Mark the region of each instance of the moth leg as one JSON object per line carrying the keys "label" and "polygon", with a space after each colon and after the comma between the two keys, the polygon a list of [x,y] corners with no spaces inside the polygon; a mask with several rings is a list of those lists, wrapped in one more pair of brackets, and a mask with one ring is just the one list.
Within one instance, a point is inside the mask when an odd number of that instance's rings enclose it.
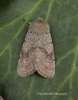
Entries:
{"label": "moth leg", "polygon": [[24,19],[22,20],[27,23],[29,25],[32,23],[28,22]]}

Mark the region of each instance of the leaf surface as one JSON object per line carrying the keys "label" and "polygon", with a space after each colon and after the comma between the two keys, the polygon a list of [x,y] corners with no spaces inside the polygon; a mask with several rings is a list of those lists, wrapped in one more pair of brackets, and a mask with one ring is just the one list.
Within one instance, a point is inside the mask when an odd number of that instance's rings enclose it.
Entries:
{"label": "leaf surface", "polygon": [[[78,83],[78,0],[1,0],[0,3],[0,94],[4,99],[5,100],[78,100],[78,87],[77,89]],[[56,73],[54,78],[52,79],[46,79],[36,73],[30,76],[23,78],[19,77],[17,74],[17,68],[20,51],[26,35],[28,29],[28,25],[25,24],[22,20],[23,18],[30,22],[37,19],[37,18],[41,17],[48,23],[49,23],[54,46],[56,66]]]}

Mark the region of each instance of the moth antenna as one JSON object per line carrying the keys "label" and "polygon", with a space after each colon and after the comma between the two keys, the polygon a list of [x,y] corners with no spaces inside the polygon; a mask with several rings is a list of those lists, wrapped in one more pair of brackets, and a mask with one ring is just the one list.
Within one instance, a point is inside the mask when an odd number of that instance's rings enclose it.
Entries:
{"label": "moth antenna", "polygon": [[30,25],[31,23],[26,21],[24,18],[23,21]]}

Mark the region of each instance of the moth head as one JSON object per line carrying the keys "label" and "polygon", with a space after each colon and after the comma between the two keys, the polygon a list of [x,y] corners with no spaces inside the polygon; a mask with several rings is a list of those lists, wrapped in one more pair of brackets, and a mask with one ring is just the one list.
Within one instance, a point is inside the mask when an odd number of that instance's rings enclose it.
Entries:
{"label": "moth head", "polygon": [[36,21],[39,23],[43,23],[44,21],[42,18],[38,18]]}
{"label": "moth head", "polygon": [[32,22],[31,21],[30,28],[32,31],[37,33],[37,32],[41,33],[45,33],[49,30],[49,26],[48,23],[45,22],[42,18],[38,18],[38,19]]}

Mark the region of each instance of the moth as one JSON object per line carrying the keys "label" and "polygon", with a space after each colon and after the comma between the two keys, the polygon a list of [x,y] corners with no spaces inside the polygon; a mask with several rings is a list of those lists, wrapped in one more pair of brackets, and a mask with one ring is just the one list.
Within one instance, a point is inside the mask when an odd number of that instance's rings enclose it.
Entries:
{"label": "moth", "polygon": [[38,19],[30,23],[29,24],[29,28],[25,38],[25,40],[22,47],[20,54],[20,56],[18,62],[17,72],[19,76],[24,77],[32,74],[37,71],[40,75],[46,78],[53,78],[55,74],[55,59],[53,45],[51,36],[50,32],[50,28],[49,24],[45,22],[42,18],[38,18]]}

